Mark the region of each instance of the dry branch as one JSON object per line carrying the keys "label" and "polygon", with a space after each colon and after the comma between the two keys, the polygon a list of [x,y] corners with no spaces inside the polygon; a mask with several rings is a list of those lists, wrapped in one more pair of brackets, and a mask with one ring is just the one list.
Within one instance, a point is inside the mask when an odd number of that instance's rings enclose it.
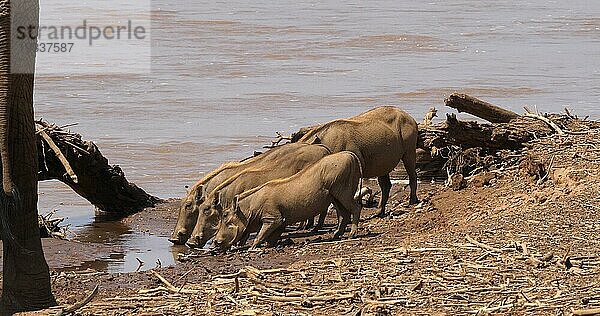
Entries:
{"label": "dry branch", "polygon": [[167,280],[161,275],[157,272],[153,270],[149,270],[152,274],[158,278],[164,285],[156,288],[146,290],[144,289],[137,291],[141,294],[155,293],[156,292],[165,291],[174,294],[195,294],[199,292],[198,290],[185,289],[176,287]]}
{"label": "dry branch", "polygon": [[558,135],[565,135],[565,133],[562,129],[549,119],[540,115],[533,113],[526,113],[525,116],[541,120],[542,121],[549,125],[553,130],[555,130]]}
{"label": "dry branch", "polygon": [[465,237],[470,243],[484,249],[488,250],[492,252],[501,253],[502,251],[502,250],[485,244],[477,241],[468,235],[465,236]]}
{"label": "dry branch", "polygon": [[600,308],[596,308],[592,309],[583,309],[575,310],[573,311],[573,315],[581,316],[600,315]]}
{"label": "dry branch", "polygon": [[57,315],[58,316],[67,315],[73,313],[88,304],[94,297],[98,292],[99,287],[98,283],[94,288],[93,290],[83,301],[76,303],[73,305],[60,311]]}
{"label": "dry branch", "polygon": [[55,154],[64,167],[67,173],[75,184],[78,183],[78,179],[75,173],[70,165],[68,161],[51,137],[46,133],[45,129],[39,129],[36,124],[37,132],[46,142]]}
{"label": "dry branch", "polygon": [[509,123],[510,121],[519,117],[517,113],[507,110],[484,101],[465,94],[454,93],[444,100],[446,106],[457,109],[459,113],[461,112],[465,112],[486,120],[492,123]]}

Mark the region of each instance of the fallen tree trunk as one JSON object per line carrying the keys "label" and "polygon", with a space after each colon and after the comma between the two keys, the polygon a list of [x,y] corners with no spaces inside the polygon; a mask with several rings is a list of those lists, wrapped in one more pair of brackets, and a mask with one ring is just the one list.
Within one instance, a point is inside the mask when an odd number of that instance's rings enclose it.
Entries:
{"label": "fallen tree trunk", "polygon": [[520,117],[508,123],[492,124],[482,124],[475,122],[458,121],[454,114],[448,114],[445,122],[426,127],[420,126],[417,147],[424,152],[417,158],[417,166],[420,178],[447,178],[449,174],[458,173],[469,177],[473,171],[485,171],[495,166],[502,166],[517,163],[517,160],[506,158],[512,155],[510,151],[519,151],[525,147],[527,143],[537,138],[551,135],[555,132],[542,121],[526,117]]}
{"label": "fallen tree trunk", "polygon": [[543,122],[532,118],[522,117],[515,119],[509,123],[491,124],[481,124],[471,121],[459,121],[454,114],[448,114],[445,122],[427,127],[420,127],[419,134],[418,147],[424,149],[431,151],[435,148],[440,148],[448,146],[458,146],[464,149],[478,147],[488,148],[493,150],[508,149],[513,150],[522,148],[524,144],[535,138],[551,135],[555,132]]}
{"label": "fallen tree trunk", "polygon": [[[510,151],[519,151],[525,147],[527,143],[537,138],[544,137],[555,134],[557,128],[550,125],[567,125],[576,121],[573,117],[555,114],[543,119],[539,116],[523,116],[489,103],[464,94],[453,94],[444,101],[446,105],[456,109],[460,112],[466,112],[494,123],[486,124],[470,121],[459,121],[454,114],[448,114],[446,121],[436,124],[419,126],[417,158],[417,166],[419,179],[446,179],[450,173],[459,172],[468,177],[472,171],[485,170],[492,166],[503,166],[516,163],[515,154]],[[291,136],[292,143],[319,125],[302,128]],[[400,164],[394,175],[405,175],[404,171]]]}
{"label": "fallen tree trunk", "polygon": [[494,105],[482,100],[463,94],[454,93],[444,100],[446,106],[456,109],[459,113],[464,112],[471,114],[488,121],[492,123],[508,123],[512,120],[519,118],[521,115]]}
{"label": "fallen tree trunk", "polygon": [[117,216],[124,216],[141,210],[146,207],[154,206],[160,199],[149,194],[126,179],[124,173],[118,165],[109,165],[107,160],[93,142],[81,140],[81,135],[69,132],[53,124],[41,121],[36,121],[36,130],[39,164],[38,181],[56,179],[68,185],[78,194],[86,199],[97,208],[96,215]]}

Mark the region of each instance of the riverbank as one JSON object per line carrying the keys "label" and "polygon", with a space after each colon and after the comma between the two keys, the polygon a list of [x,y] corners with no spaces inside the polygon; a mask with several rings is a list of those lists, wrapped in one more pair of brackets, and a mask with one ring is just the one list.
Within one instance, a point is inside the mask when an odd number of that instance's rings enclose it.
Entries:
{"label": "riverbank", "polygon": [[[214,256],[200,252],[171,267],[151,269],[155,271],[112,274],[92,271],[53,273],[53,287],[59,304],[68,305],[82,300],[97,283],[101,288],[92,301],[78,312],[83,315],[105,314],[182,315],[191,314],[284,315],[298,314],[313,315],[372,315],[419,314],[536,313],[571,314],[574,310],[600,307],[600,251],[598,245],[600,234],[600,129],[596,128],[574,135],[548,137],[531,142],[525,152],[529,161],[549,171],[540,181],[531,171],[531,163],[524,163],[471,178],[466,188],[455,191],[440,184],[420,186],[419,195],[423,202],[417,208],[398,205],[407,197],[402,185],[394,185],[389,218],[365,220],[360,226],[360,238],[331,242],[332,229],[324,230],[323,235],[307,236],[294,232],[287,234],[293,242],[281,247],[251,252],[244,250]],[[176,218],[177,201],[173,200],[125,219],[130,228],[141,231],[150,230],[159,235],[168,234]],[[376,212],[374,208],[364,208],[363,219]],[[159,275],[174,287],[161,282]],[[51,266],[54,258],[47,252]]]}

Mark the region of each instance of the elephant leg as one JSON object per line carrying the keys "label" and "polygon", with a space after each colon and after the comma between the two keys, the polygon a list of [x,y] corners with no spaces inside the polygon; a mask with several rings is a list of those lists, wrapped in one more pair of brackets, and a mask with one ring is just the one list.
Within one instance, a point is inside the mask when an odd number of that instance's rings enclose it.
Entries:
{"label": "elephant leg", "polygon": [[392,186],[391,181],[388,173],[388,175],[378,177],[378,183],[381,189],[381,199],[379,205],[380,210],[378,214],[376,215],[379,217],[385,217],[385,209],[387,202],[389,198],[390,191]]}
{"label": "elephant leg", "polygon": [[409,177],[410,193],[409,204],[412,205],[418,203],[418,200],[416,192],[417,190],[417,184],[416,161],[416,153],[414,156],[411,151],[411,153],[406,153],[402,159],[405,169]]}

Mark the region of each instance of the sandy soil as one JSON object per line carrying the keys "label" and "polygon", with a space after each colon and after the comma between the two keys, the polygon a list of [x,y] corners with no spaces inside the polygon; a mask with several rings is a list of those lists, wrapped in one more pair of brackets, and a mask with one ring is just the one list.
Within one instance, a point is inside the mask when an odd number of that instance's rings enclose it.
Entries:
{"label": "sandy soil", "polygon": [[[333,229],[324,229],[322,234],[309,236],[300,232],[290,232],[291,244],[253,252],[241,250],[222,255],[214,255],[198,252],[171,267],[136,273],[112,274],[90,271],[53,274],[53,288],[59,304],[69,305],[82,300],[97,283],[101,288],[92,301],[77,313],[83,315],[300,315],[499,314],[537,314],[572,315],[574,310],[600,308],[600,151],[600,130],[595,130],[586,135],[542,139],[533,143],[525,154],[551,171],[541,180],[535,178],[526,164],[473,177],[466,189],[454,191],[441,185],[421,185],[419,192],[422,203],[414,208],[400,205],[407,193],[401,185],[395,185],[388,218],[366,220],[360,224],[360,238],[329,242]],[[135,230],[168,233],[175,223],[177,200],[134,215],[124,221]],[[64,263],[56,261],[56,255],[73,248],[67,243],[53,240],[44,242],[52,270]],[[374,208],[364,208],[363,219],[376,212]],[[162,283],[158,275],[164,277],[169,284]]]}

